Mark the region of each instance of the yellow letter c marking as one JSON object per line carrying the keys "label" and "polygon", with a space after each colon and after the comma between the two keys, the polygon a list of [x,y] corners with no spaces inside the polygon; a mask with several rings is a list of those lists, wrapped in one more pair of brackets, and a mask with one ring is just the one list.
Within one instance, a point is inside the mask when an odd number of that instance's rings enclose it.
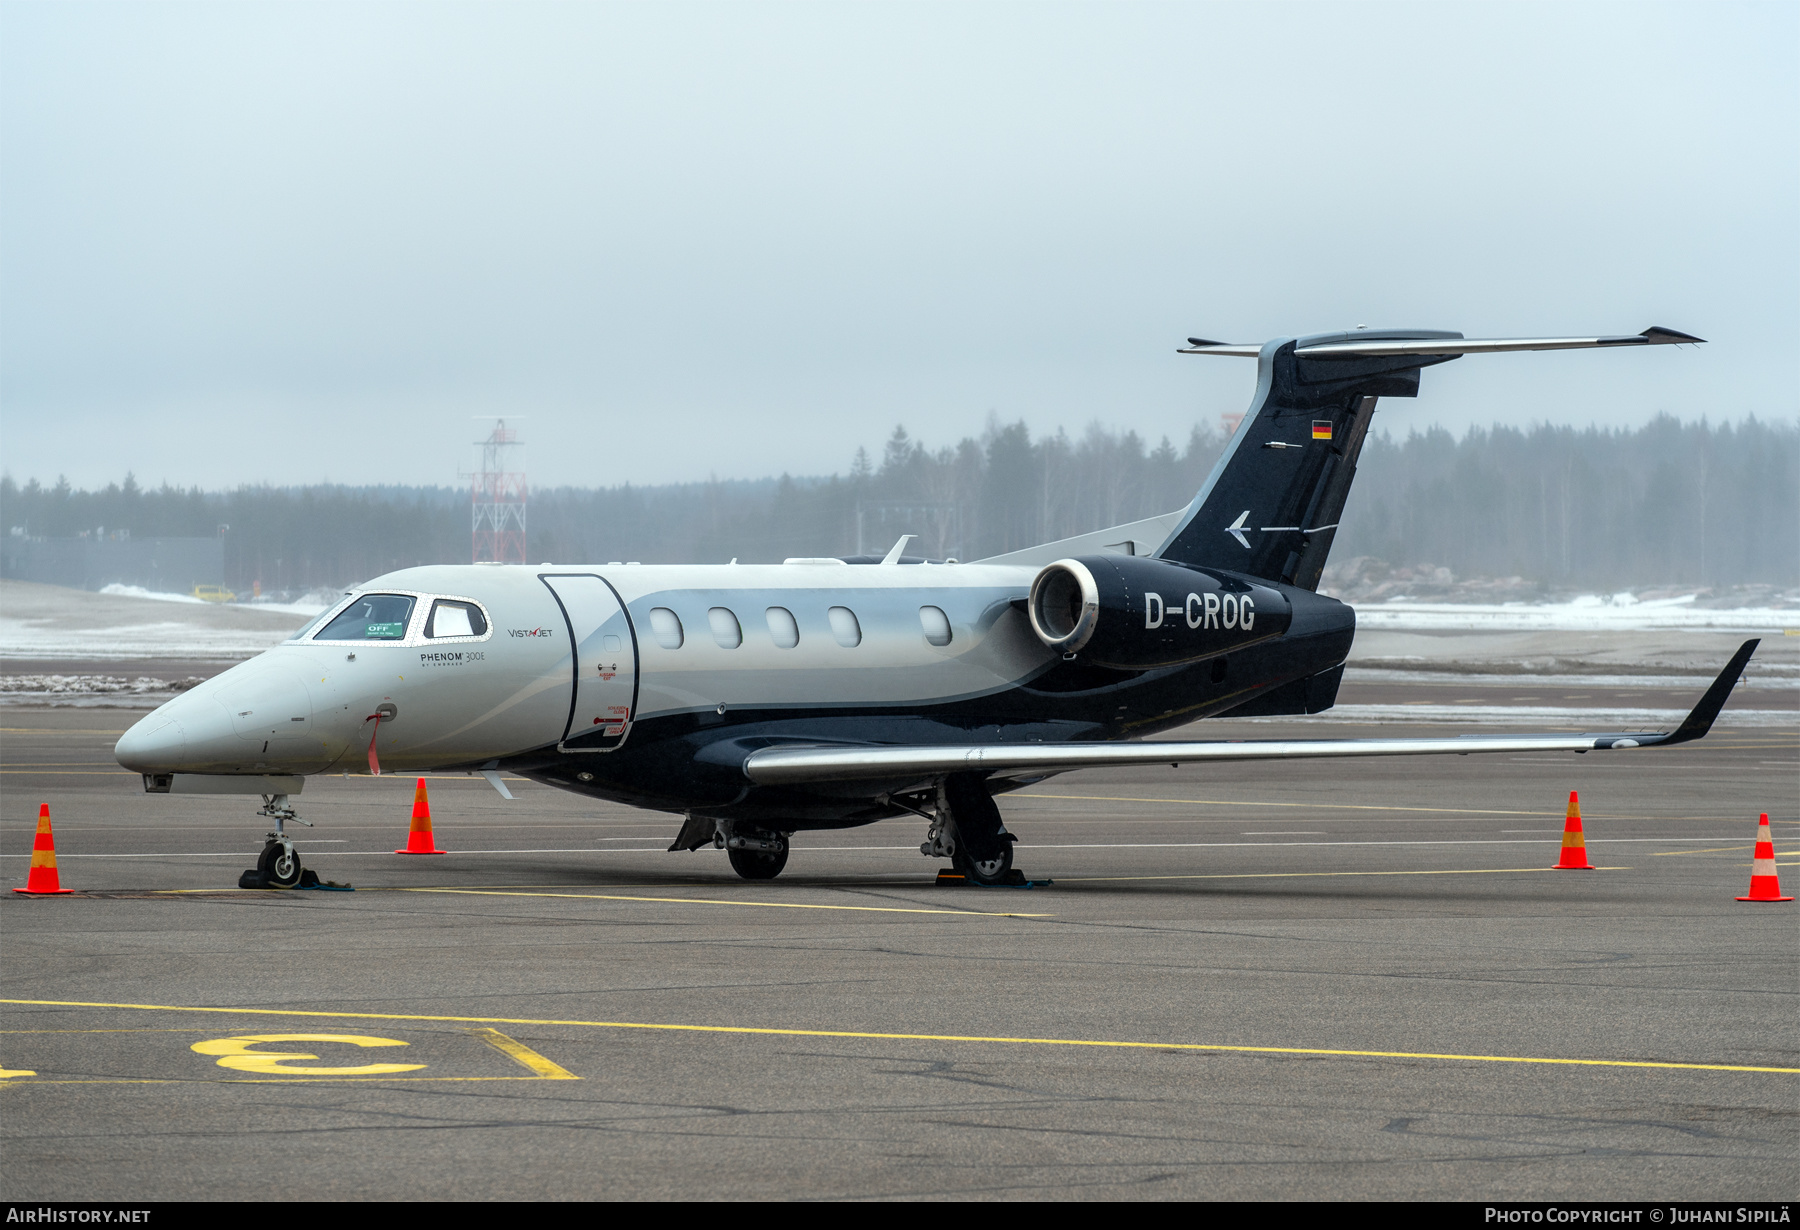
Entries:
{"label": "yellow letter c marking", "polygon": [[268,1052],[249,1049],[257,1044],[287,1042],[329,1042],[365,1047],[406,1046],[405,1041],[362,1035],[315,1033],[287,1033],[238,1036],[195,1043],[191,1049],[199,1054],[219,1056],[217,1064],[231,1070],[278,1075],[304,1075],[337,1076],[390,1074],[421,1069],[425,1064],[376,1063],[357,1066],[296,1066],[288,1061],[318,1059],[318,1055],[301,1052]]}

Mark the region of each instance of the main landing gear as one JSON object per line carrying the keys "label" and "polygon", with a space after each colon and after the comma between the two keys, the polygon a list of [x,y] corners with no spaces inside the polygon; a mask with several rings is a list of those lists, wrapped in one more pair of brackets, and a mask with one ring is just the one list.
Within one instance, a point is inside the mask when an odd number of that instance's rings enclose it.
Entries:
{"label": "main landing gear", "polygon": [[289,804],[287,795],[264,795],[264,805],[257,815],[273,819],[274,831],[268,834],[266,843],[258,858],[257,867],[243,872],[239,882],[239,888],[286,889],[300,887],[309,882],[317,884],[317,876],[302,868],[300,857],[291,839],[285,832],[285,822],[290,821],[310,827],[308,822],[301,820]]}
{"label": "main landing gear", "polygon": [[1015,835],[1006,831],[998,809],[979,774],[949,774],[939,786],[935,813],[920,852],[927,857],[950,858],[954,869],[972,882],[985,885],[1012,884],[1019,879],[1012,866]]}

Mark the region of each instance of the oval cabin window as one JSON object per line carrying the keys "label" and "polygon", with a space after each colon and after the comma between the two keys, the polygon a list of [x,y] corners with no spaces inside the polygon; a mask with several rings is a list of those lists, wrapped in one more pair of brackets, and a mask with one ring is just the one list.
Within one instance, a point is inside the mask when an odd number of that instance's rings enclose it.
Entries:
{"label": "oval cabin window", "polygon": [[862,638],[859,622],[853,611],[844,606],[832,606],[827,613],[835,639],[844,647],[855,647],[859,645]]}
{"label": "oval cabin window", "polygon": [[681,648],[684,640],[683,628],[678,616],[671,609],[660,607],[650,610],[650,622],[653,634],[658,644],[663,648],[672,650]]}
{"label": "oval cabin window", "polygon": [[740,646],[742,642],[742,631],[736,616],[731,610],[723,607],[714,607],[709,610],[708,615],[710,625],[715,641],[720,647],[730,649]]}
{"label": "oval cabin window", "polygon": [[795,618],[790,611],[782,607],[777,606],[767,608],[766,617],[768,628],[772,638],[777,647],[788,649],[796,647],[799,639],[799,632]]}
{"label": "oval cabin window", "polygon": [[922,629],[925,637],[929,644],[940,647],[949,645],[952,638],[951,625],[945,612],[937,606],[922,606],[919,612]]}

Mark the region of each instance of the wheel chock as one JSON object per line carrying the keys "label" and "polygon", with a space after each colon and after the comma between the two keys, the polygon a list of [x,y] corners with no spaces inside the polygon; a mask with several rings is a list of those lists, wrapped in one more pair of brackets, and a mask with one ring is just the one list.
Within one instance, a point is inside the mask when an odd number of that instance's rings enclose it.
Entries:
{"label": "wheel chock", "polygon": [[1026,889],[1049,886],[1055,882],[1049,879],[1037,880],[1027,879],[1017,868],[1009,870],[1001,880],[991,884],[984,884],[979,881],[971,879],[962,873],[946,869],[940,870],[935,881],[936,886],[955,887],[996,888],[1002,887]]}
{"label": "wheel chock", "polygon": [[[332,881],[321,881],[312,869],[303,868],[299,882],[293,887],[297,890],[346,891],[355,891],[353,886]],[[238,885],[239,889],[253,889],[278,891],[270,883],[267,875],[258,869],[246,869],[241,875]]]}

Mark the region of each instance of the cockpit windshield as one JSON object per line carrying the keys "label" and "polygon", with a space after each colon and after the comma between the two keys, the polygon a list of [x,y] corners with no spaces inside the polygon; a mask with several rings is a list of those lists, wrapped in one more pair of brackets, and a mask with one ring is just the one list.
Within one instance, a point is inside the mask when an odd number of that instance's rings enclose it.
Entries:
{"label": "cockpit windshield", "polygon": [[313,638],[317,641],[375,641],[404,639],[415,602],[414,597],[392,594],[369,594],[360,596]]}

